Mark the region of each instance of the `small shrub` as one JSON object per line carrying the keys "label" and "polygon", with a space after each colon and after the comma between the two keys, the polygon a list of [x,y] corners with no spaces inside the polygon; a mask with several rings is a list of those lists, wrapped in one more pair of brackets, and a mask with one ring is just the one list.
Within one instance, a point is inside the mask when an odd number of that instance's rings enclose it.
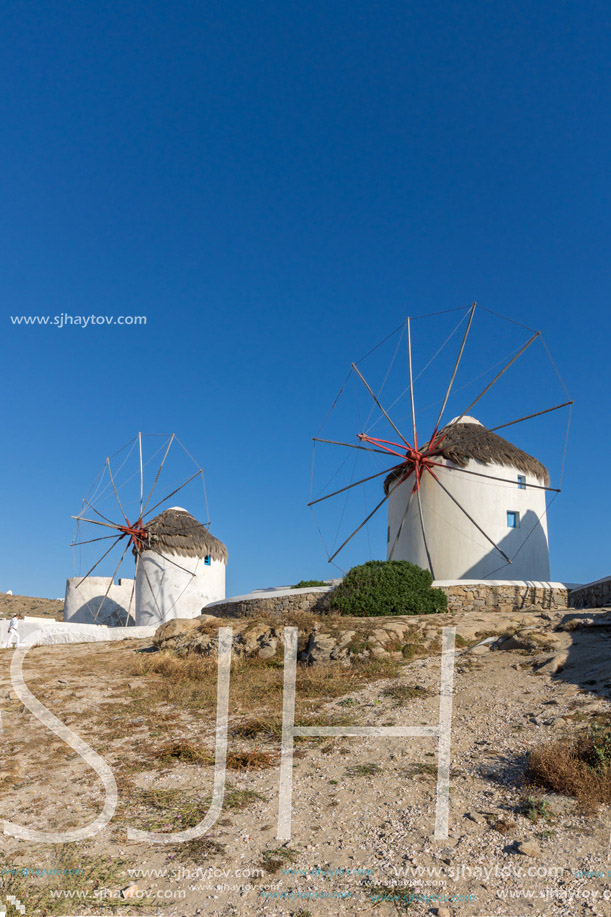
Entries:
{"label": "small shrub", "polygon": [[587,808],[596,808],[599,804],[611,805],[611,722],[597,722],[571,741],[561,741],[542,746],[530,752],[526,776],[534,783],[558,793],[575,797]]}
{"label": "small shrub", "polygon": [[431,573],[407,561],[372,561],[352,568],[341,583],[332,594],[330,609],[344,615],[369,616],[432,614],[447,611],[447,597],[441,590],[432,588],[433,579]]}
{"label": "small shrub", "polygon": [[528,819],[535,824],[541,820],[548,822],[553,821],[553,814],[547,801],[533,796],[528,796],[521,809],[521,813]]}
{"label": "small shrub", "polygon": [[319,580],[301,580],[290,588],[295,589],[300,589],[314,587],[321,587],[329,585],[327,582]]}

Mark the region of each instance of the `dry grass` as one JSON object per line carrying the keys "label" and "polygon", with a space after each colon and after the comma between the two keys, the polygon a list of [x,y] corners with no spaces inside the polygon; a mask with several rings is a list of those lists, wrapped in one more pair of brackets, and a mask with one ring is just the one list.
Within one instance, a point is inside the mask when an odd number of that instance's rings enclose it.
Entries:
{"label": "dry grass", "polygon": [[297,852],[286,846],[282,846],[269,850],[265,850],[260,864],[267,874],[274,874],[278,872],[282,866],[286,866],[294,862],[297,858]]}
{"label": "dry grass", "polygon": [[542,746],[531,751],[528,762],[526,776],[533,783],[558,793],[575,797],[586,809],[591,810],[601,805],[611,805],[611,723],[597,722],[586,731],[570,740],[565,740]]}
{"label": "dry grass", "polygon": [[[168,763],[174,760],[178,760],[185,763],[209,766],[215,765],[215,753],[183,739],[169,744],[154,752],[154,758],[164,763]],[[249,770],[255,768],[261,768],[273,766],[277,763],[277,757],[269,752],[245,749],[245,750],[228,751],[226,757],[226,767],[232,770]]]}
{"label": "dry grass", "polygon": [[430,696],[432,691],[421,686],[415,685],[396,684],[386,687],[382,693],[384,696],[392,698],[395,702],[396,706],[400,706],[409,701]]}
{"label": "dry grass", "polygon": [[[137,658],[132,672],[141,678],[147,694],[139,698],[139,712],[156,704],[169,704],[187,709],[208,710],[212,713],[216,709],[217,691],[217,663],[215,658],[204,658],[193,655],[180,658],[167,650],[151,656]],[[314,705],[340,697],[371,681],[391,677],[397,674],[398,662],[387,659],[373,659],[347,666],[336,664],[324,666],[298,666],[296,684],[298,714],[306,713]],[[283,667],[279,660],[240,659],[232,661],[230,700],[234,713],[251,713],[254,699],[257,705],[256,718],[267,717],[281,709],[283,686]],[[276,729],[269,718],[272,734]]]}

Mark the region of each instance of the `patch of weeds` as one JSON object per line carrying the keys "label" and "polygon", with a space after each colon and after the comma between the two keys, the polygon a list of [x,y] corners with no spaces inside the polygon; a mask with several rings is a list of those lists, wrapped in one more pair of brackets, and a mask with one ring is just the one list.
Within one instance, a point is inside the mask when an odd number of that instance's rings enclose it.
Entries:
{"label": "patch of weeds", "polygon": [[438,771],[436,764],[425,762],[419,762],[408,766],[410,776],[420,776],[437,777]]}
{"label": "patch of weeds", "polygon": [[301,580],[296,584],[290,587],[293,589],[299,589],[311,587],[321,587],[330,585],[327,582],[319,580]]}
{"label": "patch of weeds", "polygon": [[347,648],[350,653],[354,655],[358,655],[368,649],[369,640],[369,636],[357,633],[351,639],[347,645]]}
{"label": "patch of weeds", "polygon": [[174,854],[182,862],[199,865],[207,859],[225,852],[225,845],[218,842],[204,835],[182,843],[174,847]]}
{"label": "patch of weeds", "polygon": [[[130,801],[130,815],[133,811],[133,806],[136,805],[136,819],[145,830],[158,831],[175,831],[193,827],[203,820],[208,812],[211,804],[211,797],[201,793],[188,795],[183,790],[165,789],[138,790],[133,789]],[[228,784],[226,788],[222,808],[241,811],[262,797],[254,791],[240,789]]]}
{"label": "patch of weeds", "polygon": [[370,763],[353,765],[347,768],[346,772],[347,776],[375,776],[382,773],[382,768],[376,763],[372,762]]}
{"label": "patch of weeds", "polygon": [[241,750],[243,751],[228,752],[226,758],[226,766],[232,770],[247,770],[274,766],[277,762],[277,757],[274,753],[257,750]]}
{"label": "patch of weeds", "polygon": [[409,701],[430,696],[431,692],[427,689],[418,685],[397,684],[386,687],[383,691],[383,696],[388,697],[394,700],[396,705],[399,706]]}
{"label": "patch of weeds", "polygon": [[297,858],[297,852],[289,847],[283,846],[264,851],[260,865],[269,874],[274,874],[278,872],[281,867],[294,862]]}
{"label": "patch of weeds", "polygon": [[460,648],[464,648],[470,645],[470,641],[469,641],[461,635],[457,633],[455,636],[455,643],[456,647]]}
{"label": "patch of weeds", "polygon": [[[187,763],[211,766],[215,764],[215,754],[184,740],[180,740],[169,745],[156,752],[155,757],[162,761],[167,762],[177,760]],[[226,756],[226,767],[232,770],[245,770],[273,766],[276,762],[276,758],[272,753],[258,750],[239,750],[228,752]]]}
{"label": "patch of weeds", "polygon": [[280,717],[264,716],[258,716],[249,718],[233,726],[230,731],[232,736],[247,739],[261,738],[274,739],[280,738],[282,734],[282,721]]}
{"label": "patch of weeds", "polygon": [[547,823],[554,821],[554,815],[547,801],[543,799],[530,795],[525,801],[519,811],[528,819],[536,825],[541,820]]}
{"label": "patch of weeds", "polygon": [[259,793],[253,790],[237,788],[229,784],[226,788],[224,799],[224,807],[234,810],[241,811],[245,809],[256,801],[264,801],[265,797]]}
{"label": "patch of weeds", "polygon": [[195,745],[187,740],[182,739],[171,743],[155,751],[153,757],[164,762],[169,762],[173,760],[178,760],[187,763],[202,764],[207,765],[214,764],[214,754],[205,749]]}
{"label": "patch of weeds", "polygon": [[328,782],[331,785],[338,785],[339,781],[335,779],[329,779]]}
{"label": "patch of weeds", "polygon": [[545,829],[537,833],[536,836],[541,839],[548,839],[556,835],[556,831],[553,829]]}
{"label": "patch of weeds", "polygon": [[340,706],[347,707],[353,706],[359,704],[356,698],[351,697],[347,697],[342,699],[338,702]]}
{"label": "patch of weeds", "polygon": [[394,908],[397,914],[407,913],[413,901],[414,895],[414,889],[408,887],[404,888],[382,885],[374,885],[366,888],[366,892],[370,898],[373,908],[383,904],[391,904]]}
{"label": "patch of weeds", "polygon": [[[44,876],[20,875],[12,871],[14,867],[3,859],[0,862],[2,873],[0,880],[0,898],[5,899],[9,894],[19,898],[27,907],[26,913],[38,917],[48,917],[64,914],[66,910],[66,898],[74,897],[86,901],[90,896],[92,903],[94,891],[104,888],[119,889],[126,884],[128,860],[104,856],[89,856],[83,853],[82,844],[65,844],[52,852],[48,871]],[[149,905],[145,900],[135,900],[131,905],[136,910]]]}
{"label": "patch of weeds", "polygon": [[423,648],[419,644],[409,643],[405,643],[401,648],[401,652],[404,659],[411,660],[417,656],[422,654]]}

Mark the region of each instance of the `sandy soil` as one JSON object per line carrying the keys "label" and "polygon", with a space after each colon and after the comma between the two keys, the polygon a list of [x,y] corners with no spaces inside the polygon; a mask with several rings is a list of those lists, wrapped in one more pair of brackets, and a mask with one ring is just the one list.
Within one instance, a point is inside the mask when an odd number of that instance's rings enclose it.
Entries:
{"label": "sandy soil", "polygon": [[3,593],[0,596],[0,617],[5,617],[10,618],[15,612],[19,612],[23,615],[53,618],[57,620],[63,620],[63,610],[64,604],[63,600],[57,600],[34,597],[15,595],[7,595]]}
{"label": "sandy soil", "polygon": [[[269,752],[269,766],[228,772],[226,802],[220,817],[205,838],[185,844],[146,844],[127,841],[126,826],[172,832],[202,819],[208,808],[214,773],[210,762],[158,761],[154,753],[171,739],[214,751],[214,717],[207,707],[178,703],[158,692],[165,676],[142,671],[144,643],[37,647],[27,652],[24,679],[38,699],[105,758],[118,779],[119,803],[112,821],[100,834],[76,844],[42,844],[5,837],[2,857],[3,891],[17,896],[26,905],[26,914],[75,914],[216,915],[415,914],[569,917],[611,914],[611,811],[583,812],[574,800],[523,785],[528,750],[582,729],[595,714],[611,712],[611,621],[604,610],[567,615],[555,612],[506,615],[439,616],[432,627],[455,623],[462,638],[455,660],[449,838],[434,841],[436,739],[379,737],[300,740],[294,771],[292,839],[284,846],[277,841],[279,736],[256,736],[249,747]],[[2,773],[3,818],[46,831],[82,826],[98,815],[105,801],[101,783],[88,765],[32,716],[16,696],[10,677],[11,650],[0,652],[0,691],[7,766]],[[432,654],[401,665],[395,676],[348,689],[318,709],[329,721],[368,725],[436,725],[439,713],[440,656]],[[518,633],[509,649],[467,644],[486,634]],[[529,794],[546,803],[544,816],[533,822],[523,808]],[[246,714],[230,702],[230,724]],[[132,898],[120,899],[120,889],[136,884]],[[59,875],[23,875],[35,870],[61,870]],[[422,689],[402,698],[400,686],[416,686]],[[262,697],[252,696],[248,713],[256,713]],[[530,855],[518,849],[526,841],[536,841]],[[69,869],[83,869],[78,878],[69,877]],[[229,751],[241,743],[230,734]]]}

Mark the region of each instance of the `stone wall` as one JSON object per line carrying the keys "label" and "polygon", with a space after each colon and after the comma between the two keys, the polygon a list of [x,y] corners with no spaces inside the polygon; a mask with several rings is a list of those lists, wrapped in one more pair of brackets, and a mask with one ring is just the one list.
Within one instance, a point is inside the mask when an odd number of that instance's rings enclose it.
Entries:
{"label": "stone wall", "polygon": [[448,598],[448,610],[454,612],[468,612],[484,610],[507,612],[532,608],[553,609],[568,608],[569,589],[561,584],[539,584],[500,582],[489,583],[473,581],[459,584],[454,583],[448,584],[438,582],[433,585],[443,590]]}
{"label": "stone wall", "polygon": [[569,598],[570,606],[574,608],[596,608],[611,605],[611,577],[608,577],[579,587],[571,591]]}
{"label": "stone wall", "polygon": [[289,594],[254,596],[250,598],[243,597],[235,601],[227,601],[213,605],[207,605],[201,612],[223,618],[243,618],[269,614],[281,616],[287,613],[298,613],[309,612],[316,613],[326,611],[329,603],[331,590],[325,591],[318,588],[314,591],[295,590],[294,594]]}
{"label": "stone wall", "polygon": [[[504,612],[537,608],[553,610],[567,608],[569,604],[569,589],[559,583],[486,582],[465,580],[459,583],[455,581],[436,581],[434,586],[443,590],[448,598],[448,610],[452,612],[469,612],[485,610]],[[206,606],[202,612],[224,618],[240,618],[303,612],[324,613],[328,607],[332,590],[317,589],[312,591],[298,590],[290,594],[242,596],[237,600]],[[607,595],[611,596],[611,580],[609,580]]]}

